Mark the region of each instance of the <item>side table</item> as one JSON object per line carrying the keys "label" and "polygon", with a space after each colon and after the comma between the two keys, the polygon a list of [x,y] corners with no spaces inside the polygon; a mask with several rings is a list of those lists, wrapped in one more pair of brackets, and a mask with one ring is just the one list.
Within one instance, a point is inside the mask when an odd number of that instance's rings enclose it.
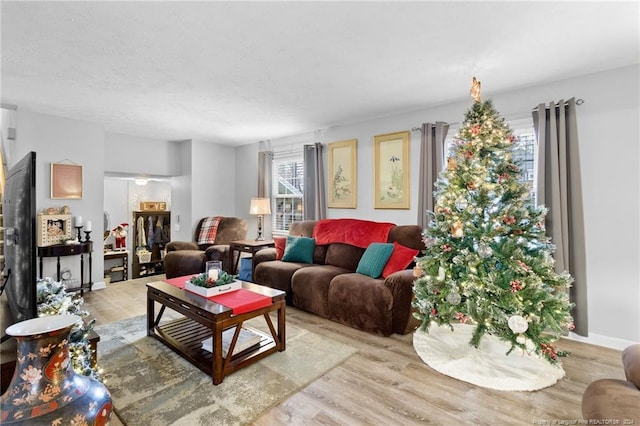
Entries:
{"label": "side table", "polygon": [[[235,259],[233,273],[237,272],[240,259],[240,252],[249,253],[253,256],[257,252],[265,248],[274,247],[276,246],[273,240],[264,240],[260,241],[252,240],[238,240],[230,243],[229,254],[229,258],[231,262]],[[252,258],[252,279],[253,279],[255,266]],[[236,259],[235,256],[235,252],[239,252]]]}
{"label": "side table", "polygon": [[60,257],[67,256],[71,256],[80,255],[80,287],[66,289],[70,291],[80,290],[81,297],[85,289],[84,274],[85,262],[84,255],[88,253],[89,280],[87,284],[90,291],[92,290],[92,261],[93,241],[87,241],[77,244],[59,244],[47,246],[37,246],[37,255],[39,258],[39,276],[43,278],[43,257],[57,257],[56,267],[57,275],[57,280],[60,281],[61,277]]}

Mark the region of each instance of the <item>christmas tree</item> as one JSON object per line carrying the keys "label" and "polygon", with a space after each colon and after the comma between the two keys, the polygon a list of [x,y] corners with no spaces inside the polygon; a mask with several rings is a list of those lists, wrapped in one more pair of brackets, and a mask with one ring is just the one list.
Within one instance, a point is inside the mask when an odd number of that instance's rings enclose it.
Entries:
{"label": "christmas tree", "polygon": [[553,344],[565,330],[573,328],[569,302],[566,290],[573,280],[567,272],[559,274],[554,271],[553,246],[546,234],[544,224],[546,209],[542,206],[536,206],[530,195],[530,186],[519,180],[521,170],[511,156],[515,136],[490,101],[481,101],[480,84],[475,78],[472,90],[473,104],[466,114],[447,162],[447,169],[440,174],[435,191],[436,202],[431,222],[424,232],[426,251],[416,262],[413,305],[425,331],[433,324],[452,326],[456,323],[466,323],[475,326],[470,343],[477,349],[484,334],[491,334],[510,344],[507,354],[518,348],[529,353],[536,353],[553,363],[566,354],[556,349]]}

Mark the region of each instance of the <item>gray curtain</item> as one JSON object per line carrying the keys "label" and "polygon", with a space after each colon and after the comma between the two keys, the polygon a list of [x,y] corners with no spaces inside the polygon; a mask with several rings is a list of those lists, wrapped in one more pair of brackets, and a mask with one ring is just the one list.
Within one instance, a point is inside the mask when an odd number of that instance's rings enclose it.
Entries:
{"label": "gray curtain", "polygon": [[583,336],[588,336],[586,262],[583,209],[575,97],[567,101],[553,102],[548,105],[540,104],[533,112],[534,127],[538,143],[537,190],[537,204],[546,206],[548,210],[545,222],[547,233],[556,247],[554,257],[556,262],[555,267],[557,272],[568,271],[575,280],[569,291],[570,300],[575,304],[573,315],[576,333]]}
{"label": "gray curtain", "polygon": [[303,214],[304,220],[318,220],[326,218],[326,198],[323,153],[323,145],[319,142],[312,145],[304,145],[303,157],[304,165],[304,209]]}
{"label": "gray curtain", "polygon": [[435,201],[434,198],[434,185],[443,166],[444,150],[444,144],[448,130],[449,125],[443,122],[436,122],[435,124],[429,123],[423,123],[422,128],[422,134],[420,152],[418,210],[417,224],[426,229],[430,220],[427,216],[427,212],[434,210]]}
{"label": "gray curtain", "polygon": [[257,198],[271,198],[272,169],[273,155],[273,151],[272,151],[269,143],[261,142],[259,143],[258,162],[258,185]]}

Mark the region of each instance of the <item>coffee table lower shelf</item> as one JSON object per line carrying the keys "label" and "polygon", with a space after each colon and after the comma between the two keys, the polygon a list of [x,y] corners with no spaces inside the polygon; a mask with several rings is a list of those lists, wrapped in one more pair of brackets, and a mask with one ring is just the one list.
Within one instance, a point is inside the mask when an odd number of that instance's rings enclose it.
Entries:
{"label": "coffee table lower shelf", "polygon": [[[213,377],[213,353],[203,349],[201,342],[213,336],[211,330],[203,325],[187,318],[181,318],[156,326],[152,336],[161,341],[170,348],[207,374]],[[240,352],[236,352],[231,358],[225,371],[225,375],[257,360],[256,357],[261,358],[277,350],[274,339],[261,331],[251,327],[243,327],[259,335],[261,339],[259,344]],[[224,356],[222,361],[227,362]]]}

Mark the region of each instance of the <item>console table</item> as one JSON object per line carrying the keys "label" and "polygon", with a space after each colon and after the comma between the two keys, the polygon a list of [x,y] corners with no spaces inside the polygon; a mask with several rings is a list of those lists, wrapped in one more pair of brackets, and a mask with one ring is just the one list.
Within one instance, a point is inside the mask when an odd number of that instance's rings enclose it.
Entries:
{"label": "console table", "polygon": [[84,276],[84,268],[85,264],[84,255],[88,253],[89,280],[87,284],[90,291],[92,288],[92,250],[93,241],[85,241],[85,242],[74,244],[59,244],[47,246],[38,246],[37,250],[37,254],[39,258],[39,276],[43,278],[43,257],[57,257],[57,280],[61,281],[61,272],[60,257],[80,255],[80,287],[66,289],[70,291],[75,291],[79,290],[82,296],[85,287]]}

